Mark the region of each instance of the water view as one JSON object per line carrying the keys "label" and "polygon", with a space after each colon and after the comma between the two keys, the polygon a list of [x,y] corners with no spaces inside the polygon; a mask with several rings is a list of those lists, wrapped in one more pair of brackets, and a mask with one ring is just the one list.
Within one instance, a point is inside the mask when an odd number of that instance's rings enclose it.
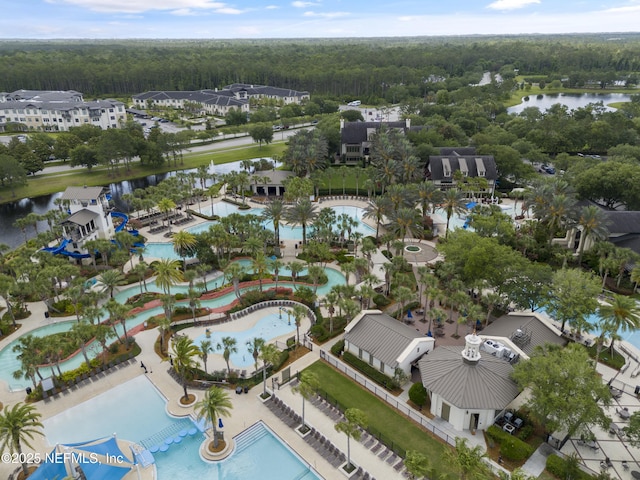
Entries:
{"label": "water view", "polygon": [[565,93],[534,95],[528,96],[529,100],[523,100],[523,102],[507,109],[508,113],[520,114],[525,108],[532,107],[537,107],[543,112],[549,109],[552,105],[557,104],[565,105],[571,110],[573,110],[584,107],[588,104],[602,102],[606,110],[615,112],[615,108],[606,106],[611,103],[622,102],[627,102],[631,100],[631,94],[615,93],[585,93],[581,94]]}

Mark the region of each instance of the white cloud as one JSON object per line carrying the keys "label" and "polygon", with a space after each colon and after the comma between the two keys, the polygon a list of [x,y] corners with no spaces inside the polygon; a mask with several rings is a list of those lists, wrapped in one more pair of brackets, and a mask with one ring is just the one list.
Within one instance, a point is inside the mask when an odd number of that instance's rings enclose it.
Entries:
{"label": "white cloud", "polygon": [[270,10],[279,9],[280,7],[276,5],[267,5],[265,8],[265,9]]}
{"label": "white cloud", "polygon": [[347,16],[351,14],[348,12],[319,12],[307,11],[305,12],[304,12],[303,16],[310,17],[333,18],[337,18]]}
{"label": "white cloud", "polygon": [[320,5],[319,3],[304,1],[292,1],[291,5],[296,8],[306,8],[312,6],[316,6]]}
{"label": "white cloud", "polygon": [[513,10],[523,8],[531,4],[539,4],[542,2],[539,0],[497,0],[486,7],[487,8],[497,10]]}
{"label": "white cloud", "polygon": [[227,8],[226,4],[221,2],[206,0],[58,0],[61,2],[70,4],[90,10],[99,12],[122,13],[140,13],[150,11],[188,11],[192,9],[205,10],[218,10]]}

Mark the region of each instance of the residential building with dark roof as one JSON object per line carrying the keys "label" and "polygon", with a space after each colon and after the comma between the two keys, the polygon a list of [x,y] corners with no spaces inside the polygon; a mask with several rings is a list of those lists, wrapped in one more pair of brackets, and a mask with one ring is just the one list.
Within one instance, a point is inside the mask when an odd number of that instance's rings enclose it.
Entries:
{"label": "residential building with dark roof", "polygon": [[14,92],[0,94],[0,125],[4,126],[9,123],[22,125],[25,131],[67,131],[72,127],[87,125],[97,126],[103,129],[118,128],[126,121],[125,105],[121,102],[114,100],[105,100],[85,101],[81,93],[72,90],[66,91],[19,90]]}
{"label": "residential building with dark roof", "polygon": [[506,358],[479,352],[483,340],[474,333],[465,337],[465,347],[461,350],[460,346],[441,346],[421,359],[418,363],[423,384],[430,398],[430,413],[448,422],[457,430],[470,430],[485,429],[492,425],[497,417],[520,393],[518,386],[511,378],[513,367]]}
{"label": "residential building with dark roof", "polygon": [[498,177],[498,173],[496,163],[494,157],[489,155],[481,155],[475,154],[475,149],[470,147],[461,147],[457,148],[445,148],[441,149],[440,155],[430,156],[427,178],[440,188],[443,189],[457,187],[459,182],[456,178],[461,175],[462,180],[469,178],[484,178],[487,182],[487,187],[483,193],[493,195]]}
{"label": "residential building with dark roof", "polygon": [[238,84],[233,84],[220,89],[206,89],[194,91],[151,91],[132,96],[135,107],[143,109],[148,108],[150,104],[177,109],[185,109],[188,104],[200,106],[202,114],[225,116],[232,108],[249,113],[249,102],[251,98],[260,98],[275,99],[285,104],[300,103],[309,98],[309,93],[288,89],[260,85]]}
{"label": "residential building with dark roof", "polygon": [[411,376],[411,367],[425,354],[433,350],[435,341],[432,337],[425,336],[413,328],[377,310],[363,310],[345,327],[345,350],[351,353],[388,376],[393,377],[396,368],[400,368],[407,376]]}
{"label": "residential building with dark roof", "polygon": [[341,118],[340,123],[341,146],[339,152],[342,161],[346,163],[360,162],[370,155],[370,150],[373,138],[373,136],[383,129],[395,129],[405,134],[411,129],[410,118],[402,121],[386,122],[359,121],[353,122],[347,122]]}

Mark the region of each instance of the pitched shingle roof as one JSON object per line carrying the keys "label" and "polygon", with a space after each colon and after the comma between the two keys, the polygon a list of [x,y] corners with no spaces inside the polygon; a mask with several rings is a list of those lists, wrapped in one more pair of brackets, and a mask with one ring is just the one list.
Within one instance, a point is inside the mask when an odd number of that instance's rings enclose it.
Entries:
{"label": "pitched shingle roof", "polygon": [[73,214],[64,220],[62,223],[72,223],[78,225],[85,225],[89,223],[94,218],[98,217],[97,213],[86,209],[82,209]]}
{"label": "pitched shingle roof", "polygon": [[98,197],[109,190],[105,187],[97,186],[99,187],[81,187],[73,186],[67,188],[61,197],[61,200],[90,200],[100,198]]}
{"label": "pitched shingle roof", "polygon": [[555,344],[564,346],[568,342],[560,336],[536,317],[532,315],[503,315],[481,331],[482,336],[491,337],[493,336],[510,338],[525,354],[531,356],[536,346],[541,346],[547,343]]}
{"label": "pitched shingle roof", "polygon": [[394,367],[398,365],[397,359],[415,338],[424,338],[421,333],[384,313],[367,313],[361,319],[346,331],[344,338],[347,342],[369,353],[390,367]]}
{"label": "pitched shingle roof", "polygon": [[418,364],[421,374],[422,382],[426,389],[440,396],[447,402],[459,408],[472,409],[489,409],[502,410],[520,393],[516,384],[510,377],[513,367],[506,360],[486,354],[481,354],[481,358],[477,364],[467,364],[462,358],[460,346],[441,346],[422,358]]}

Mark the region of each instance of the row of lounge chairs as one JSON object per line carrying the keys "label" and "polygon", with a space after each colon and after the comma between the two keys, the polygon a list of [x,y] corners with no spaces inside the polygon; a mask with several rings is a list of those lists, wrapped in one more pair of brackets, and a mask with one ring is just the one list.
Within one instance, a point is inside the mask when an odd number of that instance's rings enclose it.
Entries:
{"label": "row of lounge chairs", "polygon": [[323,201],[342,200],[358,200],[362,201],[366,200],[363,197],[354,195],[340,195],[336,196],[331,196],[319,197],[319,203],[322,203]]}
{"label": "row of lounge chairs", "polygon": [[150,227],[149,232],[151,234],[163,232],[169,228],[169,226],[165,225],[157,225],[159,226]]}
{"label": "row of lounge chairs", "polygon": [[[394,468],[399,473],[404,470],[404,461],[393,450],[388,448],[373,435],[365,430],[361,430],[360,442],[369,450]],[[335,422],[344,420],[344,415],[339,409],[318,395],[311,401],[313,405],[327,415]]]}
{"label": "row of lounge chairs", "polygon": [[66,395],[75,390],[95,382],[109,374],[114,372],[135,362],[134,353],[130,353],[128,357],[122,361],[118,362],[113,361],[108,364],[98,366],[88,373],[83,374],[79,377],[69,381],[64,384],[55,392],[47,391],[43,391],[43,399],[46,404],[53,399],[57,399],[62,395]]}

